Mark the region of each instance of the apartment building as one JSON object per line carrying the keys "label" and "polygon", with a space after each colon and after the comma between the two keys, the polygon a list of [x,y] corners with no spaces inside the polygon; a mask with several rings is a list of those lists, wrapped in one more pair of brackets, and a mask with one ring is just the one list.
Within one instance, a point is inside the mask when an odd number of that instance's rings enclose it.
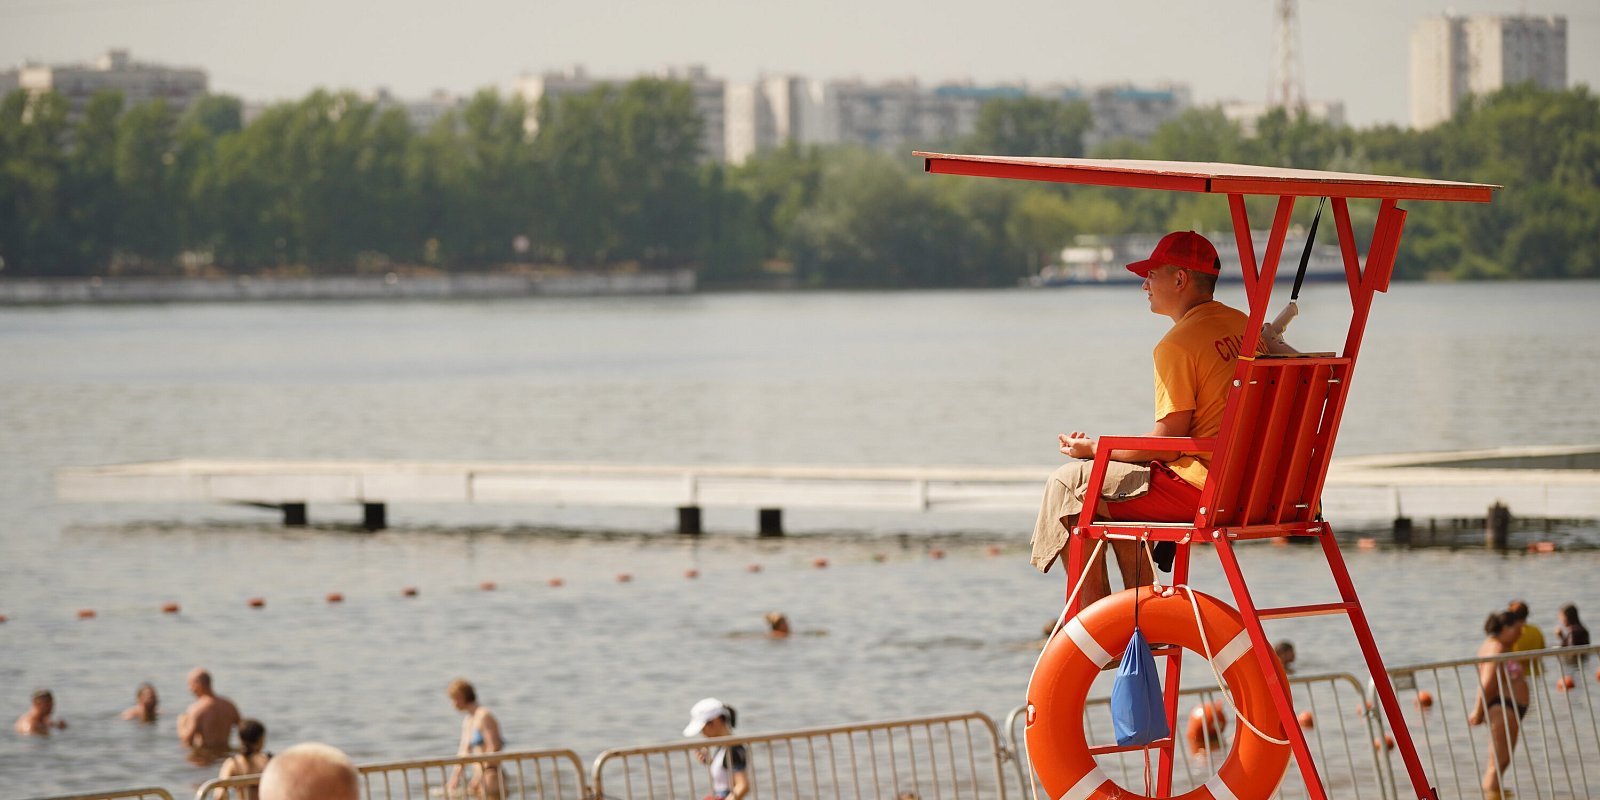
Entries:
{"label": "apartment building", "polygon": [[[695,107],[703,122],[701,153],[703,159],[721,161],[726,160],[726,81],[710,75],[704,67],[696,65],[685,68],[672,68],[645,76],[684,82],[690,86]],[[580,65],[569,69],[524,76],[514,81],[513,90],[535,107],[543,97],[557,98],[568,95],[585,93],[605,84],[622,85],[634,78],[603,78],[592,76]],[[537,119],[530,115],[528,126],[530,132],[537,132]]]}
{"label": "apartment building", "polygon": [[1443,16],[1420,19],[1411,37],[1411,126],[1425,129],[1449,120],[1463,99],[1469,95],[1490,93],[1506,86],[1527,83],[1557,91],[1567,86],[1567,22],[1565,16]]}
{"label": "apartment building", "polygon": [[177,113],[182,113],[193,102],[207,93],[208,81],[206,71],[197,68],[177,67],[134,62],[126,49],[112,49],[93,63],[66,65],[24,64],[16,73],[17,87],[36,94],[54,91],[68,100],[69,121],[75,123],[81,116],[91,97],[103,91],[119,91],[128,107],[162,99]]}

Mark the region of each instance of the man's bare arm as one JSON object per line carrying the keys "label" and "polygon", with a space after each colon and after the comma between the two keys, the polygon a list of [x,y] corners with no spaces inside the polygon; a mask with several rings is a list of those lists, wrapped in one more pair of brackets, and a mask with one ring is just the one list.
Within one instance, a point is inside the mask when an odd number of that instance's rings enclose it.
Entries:
{"label": "man's bare arm", "polygon": [[197,726],[197,715],[192,711],[186,711],[179,715],[176,722],[177,732],[181,742],[186,746],[194,746]]}

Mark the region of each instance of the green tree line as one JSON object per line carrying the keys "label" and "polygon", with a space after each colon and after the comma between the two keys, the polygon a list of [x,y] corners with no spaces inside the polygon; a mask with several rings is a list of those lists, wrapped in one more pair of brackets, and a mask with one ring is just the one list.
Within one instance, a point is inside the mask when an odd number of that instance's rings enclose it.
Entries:
{"label": "green tree line", "polygon": [[[707,162],[700,152],[701,124],[686,84],[646,79],[529,106],[486,89],[426,131],[414,132],[399,109],[384,109],[353,94],[322,92],[267,108],[246,126],[237,98],[206,96],[178,115],[160,101],[127,108],[116,93],[94,96],[75,120],[62,96],[13,93],[0,103],[0,277],[156,274],[313,274],[407,267],[472,271],[522,264],[591,268],[697,268],[705,286],[758,284],[782,275],[805,287],[1009,286],[1050,261],[1076,234],[1228,229],[1227,204],[1219,197],[923,175],[915,158],[844,148],[782,148],[733,167]],[[1194,109],[1161,127],[1148,143],[1117,140],[1086,154],[1083,139],[1092,122],[1086,105],[1033,98],[999,98],[984,105],[972,137],[923,147],[1000,154],[1222,161],[1488,182],[1507,186],[1490,205],[1414,203],[1397,270],[1401,277],[1508,278],[1600,277],[1600,103],[1583,87],[1554,93],[1521,86],[1467,101],[1452,122],[1421,132],[1387,126],[1356,130],[1274,111],[1248,137],[1216,109]],[[1252,203],[1252,218],[1265,225],[1271,207]],[[1376,210],[1356,204],[1358,230]]]}

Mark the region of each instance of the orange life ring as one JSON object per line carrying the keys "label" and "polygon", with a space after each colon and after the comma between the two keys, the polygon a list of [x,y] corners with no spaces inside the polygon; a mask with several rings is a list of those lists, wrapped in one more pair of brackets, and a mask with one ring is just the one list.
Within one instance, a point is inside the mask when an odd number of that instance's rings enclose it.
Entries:
{"label": "orange life ring", "polygon": [[[1057,800],[1109,799],[1138,800],[1144,797],[1116,785],[1098,766],[1089,749],[1084,729],[1084,707],[1090,687],[1103,666],[1118,658],[1132,637],[1136,590],[1123,590],[1082,610],[1047,644],[1029,682],[1026,731],[1027,754],[1043,788]],[[1233,696],[1239,714],[1269,736],[1281,740],[1285,737],[1258,658],[1250,657],[1251,644],[1237,610],[1218,599],[1198,592],[1193,593],[1217,667]],[[1191,800],[1250,800],[1271,797],[1282,781],[1291,754],[1288,745],[1268,741],[1241,724],[1236,727],[1231,748],[1216,775],[1202,785],[1176,797]],[[1139,625],[1149,641],[1173,644],[1201,654],[1205,651],[1188,590],[1178,589],[1153,597],[1147,587],[1139,592]],[[1280,666],[1276,667],[1279,679],[1287,682]]]}

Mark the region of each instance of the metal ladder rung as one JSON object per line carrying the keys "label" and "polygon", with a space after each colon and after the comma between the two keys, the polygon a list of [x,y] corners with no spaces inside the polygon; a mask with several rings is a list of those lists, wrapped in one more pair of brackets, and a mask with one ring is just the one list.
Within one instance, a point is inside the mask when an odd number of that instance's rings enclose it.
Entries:
{"label": "metal ladder rung", "polygon": [[1257,615],[1261,620],[1303,617],[1322,615],[1348,613],[1358,607],[1355,603],[1347,602],[1330,603],[1257,609]]}
{"label": "metal ladder rung", "polygon": [[1088,753],[1092,756],[1117,753],[1139,751],[1147,749],[1161,749],[1171,746],[1173,740],[1171,736],[1143,745],[1128,745],[1124,746],[1112,745],[1092,746],[1088,748]]}

